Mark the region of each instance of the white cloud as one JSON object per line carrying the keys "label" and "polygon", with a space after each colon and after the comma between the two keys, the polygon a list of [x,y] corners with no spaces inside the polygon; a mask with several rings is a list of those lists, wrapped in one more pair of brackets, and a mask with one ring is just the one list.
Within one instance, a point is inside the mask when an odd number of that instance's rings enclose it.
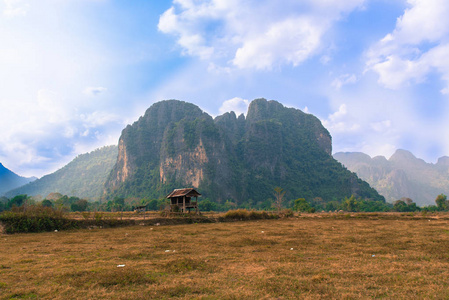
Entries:
{"label": "white cloud", "polygon": [[[34,99],[28,100],[15,101],[4,98],[0,100],[0,149],[0,162],[7,162],[12,169],[22,175],[32,176],[41,176],[49,170],[60,167],[61,162],[65,163],[79,153],[74,152],[74,143],[83,144],[92,150],[92,145],[104,145],[111,140],[110,135],[114,128],[123,128],[123,118],[114,114],[102,111],[91,111],[83,113],[78,112],[75,104],[65,101],[63,95],[51,90],[41,89],[36,94]],[[105,131],[103,135],[95,134],[100,130]]]}
{"label": "white cloud", "polygon": [[298,17],[275,23],[265,32],[261,35],[245,41],[241,47],[237,49],[233,60],[233,64],[240,68],[270,69],[275,65],[286,63],[296,66],[314,54],[320,44],[320,39],[324,30],[310,19],[303,17]]}
{"label": "white cloud", "polygon": [[384,86],[391,89],[398,89],[407,84],[423,82],[431,72],[436,71],[441,74],[441,78],[446,81],[449,87],[449,17],[449,2],[445,0],[408,0],[409,7],[397,21],[395,29],[367,51],[367,69],[375,71],[379,76],[379,83]]}
{"label": "white cloud", "polygon": [[266,0],[230,1],[219,0],[201,1],[175,0],[172,7],[161,15],[158,26],[159,30],[164,33],[174,35],[184,54],[199,57],[204,60],[210,60],[217,64],[233,66],[241,69],[250,68],[265,70],[287,64],[296,66],[319,52],[323,46],[322,37],[332,25],[344,15],[362,6],[366,0],[336,1],[323,0],[317,1],[308,0],[302,1],[287,0],[280,4],[275,1]]}
{"label": "white cloud", "polygon": [[84,94],[90,96],[97,96],[107,91],[107,88],[103,87],[86,87],[83,91]]}
{"label": "white cloud", "polygon": [[332,86],[338,90],[343,86],[349,84],[353,84],[357,82],[357,78],[355,74],[344,74],[335,79],[334,80],[331,84],[331,86]]}
{"label": "white cloud", "polygon": [[385,121],[371,123],[370,126],[373,130],[380,133],[384,133],[391,128],[391,124],[392,124],[391,120],[383,120]]}
{"label": "white cloud", "polygon": [[[66,0],[62,1],[46,0],[33,1],[25,0],[0,0],[0,80],[2,87],[0,91],[0,156],[0,162],[7,164],[13,171],[26,176],[40,176],[54,170],[80,153],[75,152],[84,147],[92,151],[94,147],[104,145],[115,137],[118,139],[128,107],[132,108],[129,96],[126,106],[119,108],[118,96],[107,92],[106,86],[119,86],[117,78],[128,77],[123,74],[116,75],[123,65],[129,66],[130,59],[121,54],[126,51],[119,47],[113,47],[113,42],[106,37],[98,34],[101,30],[96,27],[98,20],[86,18],[85,11],[104,8],[101,0]],[[109,101],[91,101],[91,96],[107,95]],[[11,17],[26,16],[22,18]],[[118,87],[114,92],[120,91]]]}
{"label": "white cloud", "polygon": [[348,116],[347,108],[346,104],[341,104],[338,110],[328,116],[328,119],[323,121],[323,125],[332,132],[337,133],[343,133],[359,131],[361,126],[353,121],[351,117]]}
{"label": "white cloud", "polygon": [[335,112],[329,116],[328,120],[334,122],[344,117],[347,113],[347,109],[346,104],[342,104],[338,107],[340,108]]}
{"label": "white cloud", "polygon": [[29,9],[30,5],[26,1],[22,0],[3,0],[4,5],[3,14],[5,17],[10,18],[20,16],[25,16],[27,13]]}
{"label": "white cloud", "polygon": [[234,111],[238,117],[241,114],[246,114],[247,112],[250,101],[248,100],[237,97],[224,101],[219,109],[219,114],[224,114],[225,112],[229,112]]}
{"label": "white cloud", "polygon": [[94,128],[108,124],[113,123],[121,123],[124,121],[119,116],[111,113],[99,111],[95,111],[88,114],[81,114],[79,117],[80,121],[81,119],[82,125],[86,128]]}
{"label": "white cloud", "polygon": [[383,156],[388,159],[389,159],[394,152],[398,149],[397,146],[392,144],[379,142],[380,143],[367,144],[361,145],[360,151],[364,153],[368,154],[372,157],[379,156]]}
{"label": "white cloud", "polygon": [[416,45],[424,41],[437,42],[446,37],[449,32],[449,20],[447,17],[449,10],[449,3],[445,0],[407,0],[410,6],[397,21],[396,27],[390,39],[396,40],[402,44],[409,44]]}

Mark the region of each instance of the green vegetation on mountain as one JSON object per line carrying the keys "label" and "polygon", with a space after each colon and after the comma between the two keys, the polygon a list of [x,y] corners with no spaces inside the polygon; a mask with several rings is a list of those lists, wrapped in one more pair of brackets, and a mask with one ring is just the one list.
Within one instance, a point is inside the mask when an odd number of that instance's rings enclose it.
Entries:
{"label": "green vegetation on mountain", "polygon": [[285,192],[286,204],[292,207],[294,199],[303,198],[313,202],[316,197],[325,202],[341,200],[352,195],[366,199],[385,201],[382,197],[365,182],[346,169],[331,156],[331,136],[316,117],[293,108],[287,108],[275,101],[257,99],[250,104],[246,118],[242,115],[238,117],[232,112],[213,118],[193,104],[175,100],[162,101],[152,105],[138,121],[124,129],[119,141],[119,151],[116,163],[105,185],[107,198],[122,197],[159,198],[167,194],[174,188],[193,186],[199,188],[204,198],[220,204],[231,203],[236,206],[261,207],[266,202],[273,198],[274,187],[281,187]]}
{"label": "green vegetation on mountain", "polygon": [[66,195],[80,197],[86,199],[98,199],[102,196],[104,183],[116,161],[117,155],[117,146],[107,146],[88,153],[77,156],[74,160],[62,168],[55,172],[7,193],[6,196],[11,198],[20,194],[26,194],[31,196],[35,196],[39,195],[45,197],[51,193],[58,193]]}

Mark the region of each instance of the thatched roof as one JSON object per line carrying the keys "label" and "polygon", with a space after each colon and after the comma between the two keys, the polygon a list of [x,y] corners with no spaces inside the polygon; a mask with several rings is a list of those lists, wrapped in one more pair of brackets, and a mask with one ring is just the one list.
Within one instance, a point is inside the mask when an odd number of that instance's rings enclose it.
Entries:
{"label": "thatched roof", "polygon": [[173,190],[170,194],[166,196],[166,198],[183,197],[183,196],[190,197],[197,197],[202,195],[193,188],[184,188],[182,189],[177,189]]}

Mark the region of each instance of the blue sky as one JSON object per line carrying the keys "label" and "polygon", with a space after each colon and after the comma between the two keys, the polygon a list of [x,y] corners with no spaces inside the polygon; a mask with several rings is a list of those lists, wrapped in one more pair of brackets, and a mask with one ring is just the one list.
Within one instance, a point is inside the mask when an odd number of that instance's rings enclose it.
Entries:
{"label": "blue sky", "polygon": [[13,171],[24,176],[42,176],[61,167],[78,155],[105,145],[116,144],[123,128],[136,120],[152,103],[166,99],[178,99],[194,103],[213,116],[232,110],[245,113],[249,101],[261,97],[274,100],[316,115],[333,136],[333,151],[362,151],[372,156],[381,155],[388,157],[398,148],[406,149],[429,162],[436,162],[438,157],[449,154],[449,133],[446,129],[449,103],[449,0],[231,0],[118,1],[109,0],[0,0],[0,162]]}

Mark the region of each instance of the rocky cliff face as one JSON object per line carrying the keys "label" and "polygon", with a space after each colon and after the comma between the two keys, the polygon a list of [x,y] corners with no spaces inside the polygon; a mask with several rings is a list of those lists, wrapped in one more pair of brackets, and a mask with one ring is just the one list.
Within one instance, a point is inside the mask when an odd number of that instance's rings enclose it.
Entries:
{"label": "rocky cliff face", "polygon": [[246,119],[244,115],[237,117],[232,111],[214,119],[192,104],[175,100],[162,101],[151,106],[138,121],[124,129],[120,138],[118,159],[105,185],[105,194],[110,197],[115,196],[162,197],[174,188],[187,187],[197,187],[204,196],[217,201],[232,200],[239,204],[252,199],[256,201],[272,197],[274,186],[282,186],[290,197],[319,197],[330,200],[342,198],[356,192],[359,196],[381,199],[377,193],[334,160],[330,154],[332,150],[330,135],[317,118],[293,108],[287,108],[275,101],[257,99],[250,104]]}
{"label": "rocky cliff face", "polygon": [[367,181],[372,186],[390,202],[400,199],[404,197],[410,198],[419,205],[434,205],[436,196],[442,193],[449,194],[449,157],[441,157],[436,164],[427,163],[423,160],[416,157],[408,151],[399,149],[388,160],[384,157],[376,157],[372,158],[365,154],[361,153],[335,153],[334,157],[361,178]]}

